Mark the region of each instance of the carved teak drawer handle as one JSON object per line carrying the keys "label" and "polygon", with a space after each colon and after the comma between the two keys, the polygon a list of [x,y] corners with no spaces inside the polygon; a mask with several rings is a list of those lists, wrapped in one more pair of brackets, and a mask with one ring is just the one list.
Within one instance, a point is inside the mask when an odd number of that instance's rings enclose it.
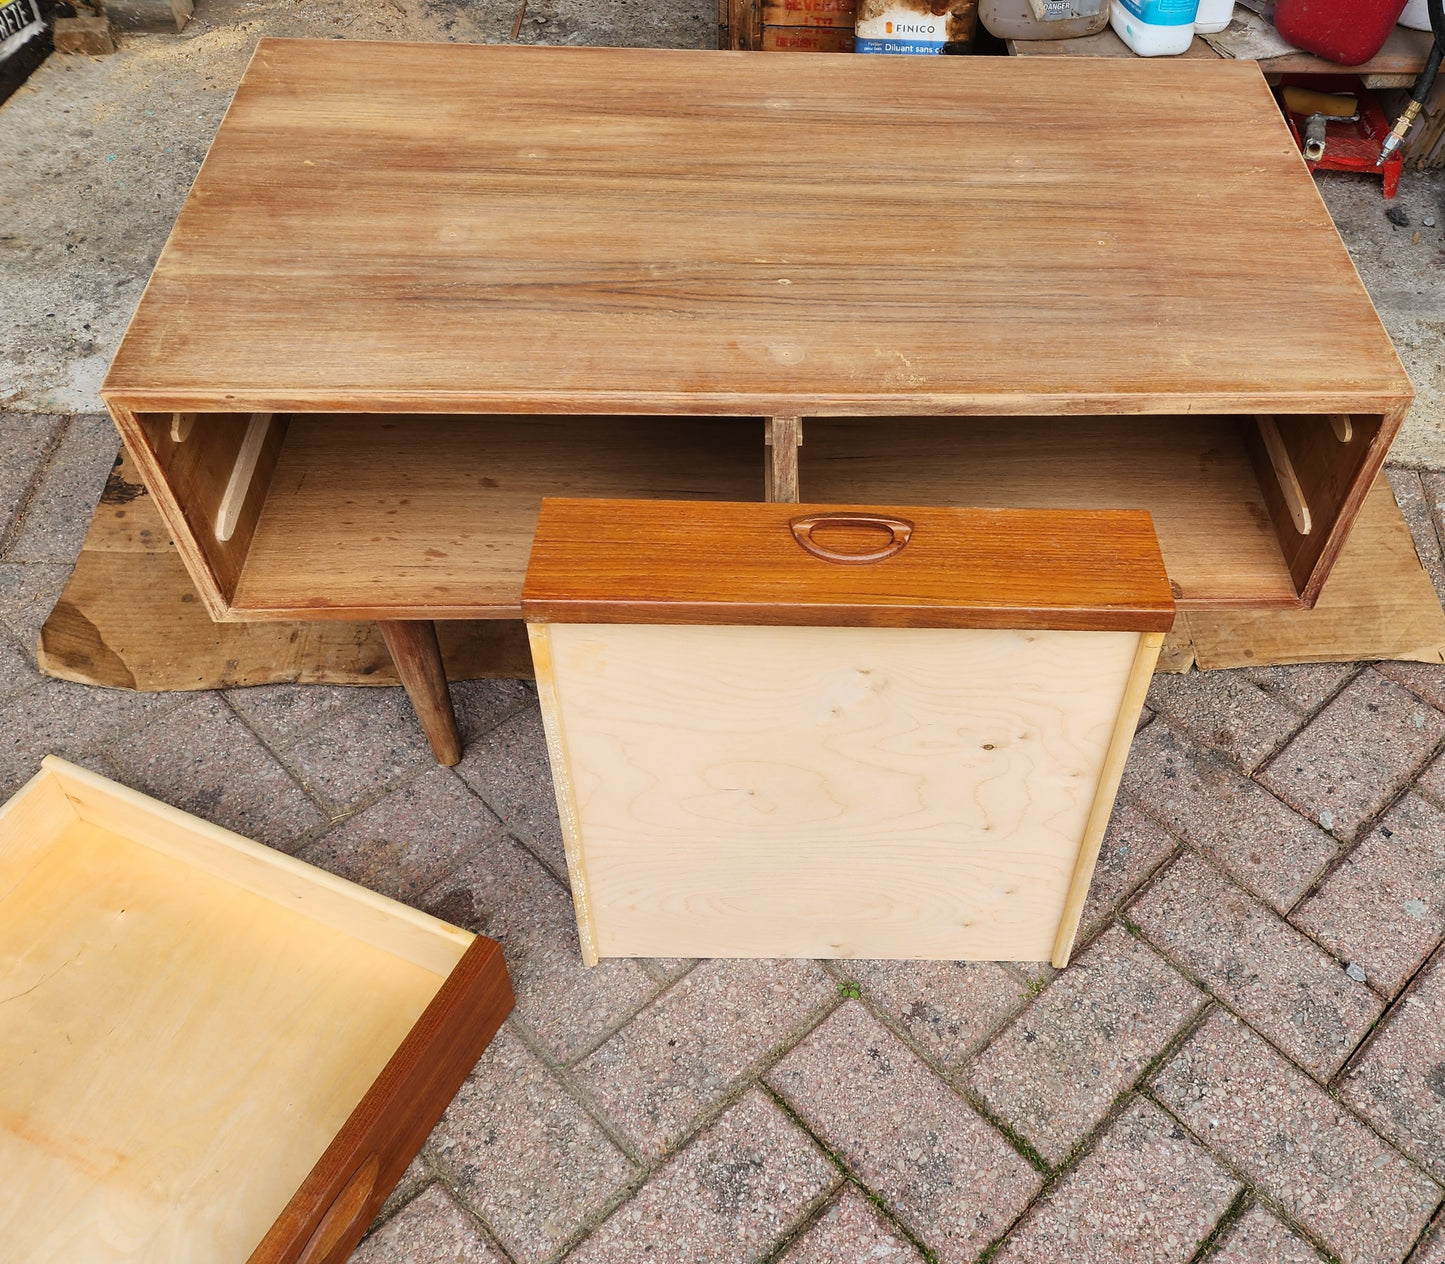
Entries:
{"label": "carved teak drawer handle", "polygon": [[[805,551],[822,560],[842,564],[867,564],[884,560],[897,554],[908,544],[914,527],[913,523],[905,519],[887,516],[856,513],[834,513],[802,516],[790,520],[789,526],[796,541]],[[861,528],[885,531],[889,534],[889,542],[882,548],[862,553],[843,553],[832,550],[817,542],[813,535],[818,529],[830,527]]]}

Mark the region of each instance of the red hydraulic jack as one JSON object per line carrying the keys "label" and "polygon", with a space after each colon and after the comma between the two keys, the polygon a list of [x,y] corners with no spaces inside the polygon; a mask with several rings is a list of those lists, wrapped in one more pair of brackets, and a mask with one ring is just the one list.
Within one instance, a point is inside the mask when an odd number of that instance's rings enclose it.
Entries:
{"label": "red hydraulic jack", "polygon": [[[1382,174],[1384,198],[1395,197],[1403,165],[1403,154],[1397,149],[1380,162],[1382,148],[1391,126],[1374,96],[1356,76],[1318,76],[1284,75],[1276,94],[1291,132],[1311,171],[1317,168]],[[1333,107],[1324,112],[1308,102],[1303,109],[1293,108],[1286,97],[1292,98],[1296,106],[1322,94],[1334,94],[1334,99],[1353,98],[1356,105],[1353,115],[1340,116]],[[1286,95],[1285,88],[1298,90]]]}

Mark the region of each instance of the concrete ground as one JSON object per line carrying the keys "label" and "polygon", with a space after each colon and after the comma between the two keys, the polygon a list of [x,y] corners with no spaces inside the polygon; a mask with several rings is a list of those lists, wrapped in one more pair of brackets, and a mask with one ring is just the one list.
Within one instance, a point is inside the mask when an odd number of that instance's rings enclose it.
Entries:
{"label": "concrete ground", "polygon": [[[437,768],[399,690],[288,687],[153,696],[86,688],[37,674],[34,639],[70,568],[117,447],[93,392],[253,42],[262,31],[423,38],[508,39],[517,11],[510,2],[378,4],[204,1],[185,35],[133,38],[111,59],[53,59],[0,114],[7,129],[3,386],[0,420],[0,797],[9,795],[52,750],[209,819],[502,941],[519,1003],[354,1258],[367,1264],[812,1261],[1144,1262],[1445,1264],[1445,666],[1386,664],[1276,668],[1157,679],[1097,873],[1075,963],[1063,973],[1031,965],[846,962],[617,961],[581,967],[534,692],[515,682],[465,682],[453,690],[469,749],[459,769]],[[1439,433],[1441,180],[1408,176],[1401,199],[1413,226],[1396,230],[1368,180],[1329,180],[1326,197],[1419,386],[1435,389],[1406,436],[1392,480],[1438,590],[1444,592],[1445,456]],[[530,0],[525,39],[706,45],[712,37],[713,6]]]}

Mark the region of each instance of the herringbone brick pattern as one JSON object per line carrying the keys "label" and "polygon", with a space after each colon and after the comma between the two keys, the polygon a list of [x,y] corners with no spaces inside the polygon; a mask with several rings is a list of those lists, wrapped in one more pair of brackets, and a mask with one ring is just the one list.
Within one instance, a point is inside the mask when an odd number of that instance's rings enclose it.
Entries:
{"label": "herringbone brick pattern", "polygon": [[[1038,965],[851,962],[612,961],[588,971],[580,963],[534,694],[515,682],[470,682],[454,687],[469,753],[457,771],[437,768],[398,691],[279,687],[214,694],[146,695],[83,688],[38,676],[29,647],[64,578],[115,448],[105,418],[0,417],[0,795],[8,795],[51,750],[319,865],[501,939],[519,1003],[356,1255],[368,1264],[722,1261],[1158,1262],[1445,1263],[1445,760],[1445,668],[1405,664],[1308,666],[1158,679],[1103,854],[1074,965],[1062,973]],[[1423,554],[1438,566],[1444,480],[1397,470]]]}

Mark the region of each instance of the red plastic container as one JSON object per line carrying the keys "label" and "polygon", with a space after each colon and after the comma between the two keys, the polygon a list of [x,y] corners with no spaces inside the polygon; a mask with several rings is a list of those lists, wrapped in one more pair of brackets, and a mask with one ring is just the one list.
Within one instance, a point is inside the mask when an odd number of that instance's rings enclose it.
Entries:
{"label": "red plastic container", "polygon": [[1284,39],[1327,60],[1343,65],[1358,65],[1367,61],[1379,51],[1405,7],[1405,0],[1278,0],[1274,17],[1276,28]]}

